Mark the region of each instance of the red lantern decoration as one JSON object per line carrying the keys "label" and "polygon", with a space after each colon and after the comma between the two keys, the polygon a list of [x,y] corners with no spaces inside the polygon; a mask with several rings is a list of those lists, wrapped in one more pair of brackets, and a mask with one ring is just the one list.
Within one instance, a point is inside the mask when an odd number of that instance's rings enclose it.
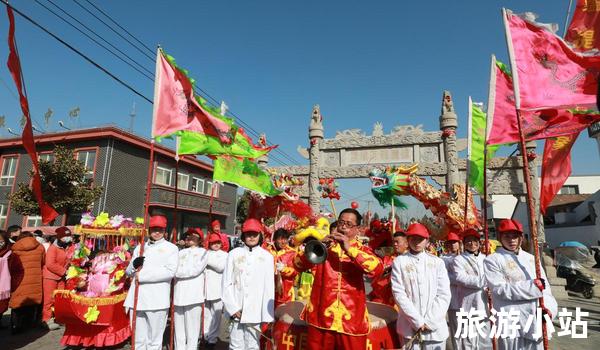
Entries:
{"label": "red lantern decoration", "polygon": [[351,208],[356,209],[360,208],[359,207],[359,205],[356,201],[352,201],[351,204]]}

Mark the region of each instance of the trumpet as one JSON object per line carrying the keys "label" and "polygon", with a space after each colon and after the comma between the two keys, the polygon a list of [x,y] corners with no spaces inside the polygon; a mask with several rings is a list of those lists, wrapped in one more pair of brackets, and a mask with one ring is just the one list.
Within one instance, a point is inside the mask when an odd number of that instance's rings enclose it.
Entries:
{"label": "trumpet", "polygon": [[315,226],[310,226],[298,232],[293,239],[295,245],[298,246],[304,244],[304,254],[308,261],[313,264],[323,264],[327,258],[327,251],[333,242],[327,238],[325,241],[325,245],[322,241],[329,235],[329,221],[324,217],[318,219]]}

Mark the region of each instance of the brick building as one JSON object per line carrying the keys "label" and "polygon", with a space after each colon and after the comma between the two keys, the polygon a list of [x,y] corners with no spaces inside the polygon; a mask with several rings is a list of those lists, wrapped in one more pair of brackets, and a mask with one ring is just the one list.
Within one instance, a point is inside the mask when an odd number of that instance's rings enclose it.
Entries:
{"label": "brick building", "polygon": [[[115,127],[94,128],[36,135],[35,140],[39,157],[43,159],[52,159],[52,153],[55,146],[60,145],[75,151],[76,157],[85,164],[89,177],[93,178],[94,183],[104,188],[102,195],[90,208],[94,216],[103,211],[111,215],[118,214],[134,217],[143,216],[146,185],[150,153],[150,141]],[[189,227],[208,227],[209,220],[210,194],[214,186],[214,195],[212,203],[212,218],[220,221],[224,231],[233,234],[237,201],[236,186],[212,184],[212,166],[195,158],[187,156],[179,160],[178,193],[178,210],[177,225],[180,232]],[[7,196],[15,190],[18,183],[26,182],[30,179],[28,173],[32,166],[31,161],[22,145],[20,137],[0,140],[0,230],[14,224],[29,227],[41,226],[41,218],[37,216],[22,216],[11,210]],[[150,200],[150,214],[165,214],[169,220],[169,230],[173,222],[175,191],[175,151],[156,144],[155,149]],[[56,219],[55,225],[73,225],[79,222],[82,213],[66,214]]]}

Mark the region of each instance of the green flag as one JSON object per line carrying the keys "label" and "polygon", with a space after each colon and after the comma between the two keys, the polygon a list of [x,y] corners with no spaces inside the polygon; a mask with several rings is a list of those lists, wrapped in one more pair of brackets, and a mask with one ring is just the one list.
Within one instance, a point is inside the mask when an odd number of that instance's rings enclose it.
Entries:
{"label": "green flag", "polygon": [[258,158],[266,154],[276,146],[266,147],[255,145],[249,137],[244,133],[242,129],[238,129],[231,144],[222,143],[218,138],[208,135],[191,131],[182,130],[176,134],[179,136],[178,154],[182,155],[191,154],[198,154],[218,156],[219,155],[227,155],[246,158]]}
{"label": "green flag", "polygon": [[[469,164],[468,173],[468,181],[470,186],[475,188],[481,196],[484,192],[484,173],[485,169],[484,160],[484,154],[486,138],[486,123],[487,125],[486,115],[478,104],[472,102],[469,97],[469,118],[468,141],[468,160]],[[487,160],[491,159],[499,146],[495,145],[493,146],[487,146]]]}
{"label": "green flag", "polygon": [[231,157],[222,156],[216,158],[213,164],[214,169],[212,178],[216,181],[231,183],[243,187],[247,189],[270,197],[278,195],[283,192],[278,190],[274,186],[269,175],[254,162],[246,158],[241,160]]}

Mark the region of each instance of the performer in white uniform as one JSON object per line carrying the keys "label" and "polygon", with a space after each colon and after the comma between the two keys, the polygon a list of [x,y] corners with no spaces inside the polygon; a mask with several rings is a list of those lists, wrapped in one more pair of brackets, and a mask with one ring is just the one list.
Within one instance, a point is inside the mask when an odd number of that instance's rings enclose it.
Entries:
{"label": "performer in white uniform", "polygon": [[417,340],[408,349],[444,350],[448,334],[448,329],[445,316],[451,299],[448,273],[441,259],[426,252],[429,235],[428,229],[420,223],[413,223],[408,227],[406,234],[408,238],[409,252],[396,258],[393,263],[392,272],[392,291],[399,308],[397,324],[397,331],[402,344],[406,344],[419,331],[423,341],[421,345]]}
{"label": "performer in white uniform", "polygon": [[164,239],[167,223],[165,216],[154,216],[150,218],[149,227],[150,236],[144,247],[144,255],[140,257],[140,245],[135,248],[131,261],[126,271],[128,275],[134,277],[124,304],[131,314],[134,307],[134,296],[135,284],[139,280],[139,286],[136,319],[135,340],[136,350],[157,350],[162,349],[163,335],[167,319],[167,315],[170,305],[170,293],[171,281],[174,277],[177,269],[178,259],[178,250],[176,246]]}
{"label": "performer in white uniform", "polygon": [[456,275],[453,269],[453,261],[460,253],[460,237],[455,231],[448,232],[446,240],[444,242],[444,250],[445,252],[441,257],[444,262],[449,277],[450,285],[451,298],[448,311],[447,313],[449,329],[451,340],[454,349],[459,349],[457,340],[454,336],[457,329],[457,320],[456,313],[460,308],[457,296],[457,292]]}
{"label": "performer in white uniform", "polygon": [[198,229],[188,231],[185,237],[185,246],[187,247],[179,252],[179,262],[176,274],[176,280],[174,288],[174,302],[175,350],[196,350],[198,346],[198,341],[201,327],[202,307],[205,297],[204,293],[205,289],[204,281],[205,277],[204,273],[207,263],[208,256],[206,250],[201,247],[203,237],[198,231]]}
{"label": "performer in white uniform", "polygon": [[222,242],[219,234],[211,233],[208,238],[208,261],[205,274],[206,282],[206,299],[204,313],[204,337],[207,342],[207,348],[214,348],[220,331],[219,327],[221,323],[223,305],[222,298],[222,290],[221,286],[223,273],[227,259],[228,253],[222,250]]}
{"label": "performer in white uniform", "polygon": [[457,343],[456,349],[492,349],[491,339],[489,338],[490,324],[487,318],[489,314],[487,291],[484,290],[485,286],[484,263],[485,255],[480,253],[480,233],[473,229],[463,232],[463,242],[464,252],[453,260],[453,268],[456,285],[456,297],[459,309],[462,308],[464,312],[469,312],[473,309],[483,312],[483,316],[486,318],[482,323],[482,335],[478,333],[472,334],[468,334],[473,337],[462,338],[456,335],[456,329],[450,335]]}
{"label": "performer in white uniform", "polygon": [[222,280],[223,300],[225,310],[232,318],[229,349],[233,350],[238,349],[250,350],[259,349],[260,328],[262,324],[269,323],[274,320],[274,261],[273,256],[261,247],[263,227],[259,221],[251,218],[245,221],[242,227],[242,239],[244,246],[233,249],[228,256]]}
{"label": "performer in white uniform", "polygon": [[[523,228],[519,221],[512,219],[505,219],[499,222],[497,230],[502,247],[497,249],[495,253],[488,256],[484,261],[484,270],[487,283],[492,293],[493,308],[498,311],[502,309],[508,312],[515,309],[519,314],[519,322],[520,328],[517,332],[517,338],[502,337],[498,338],[498,350],[506,349],[515,350],[543,349],[541,331],[538,339],[534,338],[537,311],[539,298],[543,296],[546,309],[542,311],[552,317],[556,316],[558,307],[555,299],[552,294],[543,268],[540,266],[542,278],[537,280],[536,276],[534,256],[521,249],[523,238]],[[533,315],[534,322],[528,330],[523,329],[530,315]]]}

